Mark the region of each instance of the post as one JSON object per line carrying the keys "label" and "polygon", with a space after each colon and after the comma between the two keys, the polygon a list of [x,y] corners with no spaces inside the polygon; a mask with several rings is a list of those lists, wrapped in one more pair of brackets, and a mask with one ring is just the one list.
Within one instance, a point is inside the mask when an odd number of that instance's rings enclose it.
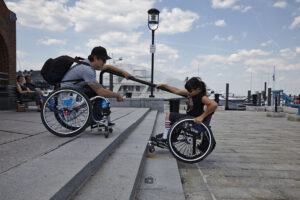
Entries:
{"label": "post", "polygon": [[248,102],[250,102],[251,98],[251,90],[248,90]]}
{"label": "post", "polygon": [[[151,84],[153,84],[154,70],[154,52],[152,52],[151,68]],[[154,45],[154,34],[155,30],[152,30],[152,45]],[[151,85],[151,93],[149,97],[154,97],[153,92],[153,88]]]}
{"label": "post", "polygon": [[267,82],[265,82],[264,85],[264,92],[263,96],[264,102],[266,101],[266,97],[267,87]]}
{"label": "post", "polygon": [[113,91],[113,74],[110,73],[109,78],[109,90],[112,91]]}
{"label": "post", "polygon": [[257,94],[253,94],[252,96],[253,106],[257,106]]}
{"label": "post", "polygon": [[229,110],[229,104],[228,100],[229,96],[229,83],[226,83],[226,93],[225,106],[225,110]]}
{"label": "post", "polygon": [[279,111],[277,109],[277,104],[278,96],[276,94],[275,99],[275,112]]}
{"label": "post", "polygon": [[220,94],[215,93],[215,99],[214,99],[217,104],[219,105],[219,96]]}
{"label": "post", "polygon": [[272,97],[271,92],[271,88],[268,88],[268,106],[271,106],[271,97],[272,99],[271,95]]}

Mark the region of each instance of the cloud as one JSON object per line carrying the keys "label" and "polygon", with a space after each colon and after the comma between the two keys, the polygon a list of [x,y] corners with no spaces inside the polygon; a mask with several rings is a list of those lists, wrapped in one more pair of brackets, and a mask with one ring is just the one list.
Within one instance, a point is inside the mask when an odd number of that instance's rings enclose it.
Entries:
{"label": "cloud", "polygon": [[6,2],[8,8],[17,14],[18,18],[17,22],[24,26],[40,29],[54,31],[62,31],[66,30],[74,24],[70,19],[70,17],[64,3],[67,1],[49,1],[41,0],[37,1],[33,0],[21,0],[18,2],[9,2],[11,1]]}
{"label": "cloud", "polygon": [[283,1],[279,1],[275,3],[274,2],[273,7],[282,8],[286,8],[287,6],[287,2]]}
{"label": "cloud", "polygon": [[214,0],[210,1],[212,2],[212,7],[217,9],[221,9],[230,8],[238,1],[236,0]]}
{"label": "cloud", "polygon": [[226,20],[218,20],[214,23],[215,25],[216,26],[221,27],[225,27],[227,25],[225,21]]}
{"label": "cloud", "polygon": [[234,70],[231,68],[240,69],[244,69],[245,72],[250,73],[260,73],[258,72],[268,73],[272,72],[274,65],[276,65],[276,70],[281,71],[293,71],[300,70],[300,64],[298,61],[296,56],[288,58],[282,56],[289,56],[291,52],[295,55],[298,50],[300,54],[300,47],[298,47],[293,51],[289,49],[284,49],[279,52],[281,56],[281,58],[273,52],[269,52],[258,49],[251,49],[249,50],[245,49],[239,50],[236,52],[226,56],[226,55],[213,54],[199,55],[197,58],[200,60],[193,61],[203,68],[210,69],[217,69],[218,71],[222,71],[222,74],[226,74],[226,70]]}
{"label": "cloud", "polygon": [[240,0],[211,0],[212,6],[212,8],[217,9],[230,9],[240,11],[245,13],[246,12],[251,9],[253,8],[251,6],[237,5],[235,4]]}
{"label": "cloud", "polygon": [[80,0],[75,3],[75,6],[69,8],[69,13],[71,18],[75,25],[75,31],[80,32],[96,33],[111,32],[116,32],[124,31],[128,32],[132,31],[145,24],[147,20],[147,13],[148,9],[152,7],[155,1],[153,0],[103,0],[99,1],[89,0]]}
{"label": "cloud", "polygon": [[17,13],[18,18],[17,22],[24,26],[45,30],[56,31],[64,31],[70,28],[74,29],[77,32],[86,32],[90,34],[95,34],[107,32],[124,31],[130,32],[145,24],[146,23],[147,13],[148,9],[152,7],[155,1],[156,0],[103,0],[99,1],[89,0],[81,0],[77,1],[71,6],[67,5],[68,0],[51,1],[45,0],[33,1],[35,0],[21,0],[17,2],[12,2],[8,1],[6,4],[11,10]]}
{"label": "cloud", "polygon": [[213,40],[218,41],[231,41],[233,39],[232,35],[231,35],[227,37],[222,37],[218,35],[215,35],[213,39]]}
{"label": "cloud", "polygon": [[280,55],[283,57],[288,58],[292,58],[296,56],[296,53],[294,52],[289,48],[285,48],[285,49],[280,50]]}
{"label": "cloud", "polygon": [[66,44],[66,40],[51,39],[49,38],[47,39],[42,39],[38,40],[38,44],[41,44],[49,46],[50,45],[60,45],[58,44],[64,45]]}
{"label": "cloud", "polygon": [[128,32],[130,33],[122,32],[110,32],[102,34],[99,38],[93,39],[89,39],[87,43],[87,46],[90,48],[101,45],[102,46],[112,46],[128,44],[137,43],[139,39],[142,34],[141,32]]}
{"label": "cloud", "polygon": [[250,6],[237,5],[233,7],[232,6],[232,10],[236,10],[240,11],[244,13],[253,8]]}
{"label": "cloud", "polygon": [[199,18],[198,14],[195,13],[190,11],[184,11],[179,8],[173,8],[171,12],[169,12],[167,8],[163,9],[160,15],[161,22],[157,31],[158,33],[165,34],[170,34],[181,33],[186,32],[191,30],[192,28],[193,23]]}
{"label": "cloud", "polygon": [[272,40],[268,40],[268,41],[261,43],[260,46],[264,46],[262,47],[269,45],[270,43],[271,45],[273,41]]}
{"label": "cloud", "polygon": [[294,29],[299,26],[300,22],[300,16],[296,16],[298,17],[295,17],[293,22],[292,23],[289,27],[289,29],[292,29],[290,30]]}

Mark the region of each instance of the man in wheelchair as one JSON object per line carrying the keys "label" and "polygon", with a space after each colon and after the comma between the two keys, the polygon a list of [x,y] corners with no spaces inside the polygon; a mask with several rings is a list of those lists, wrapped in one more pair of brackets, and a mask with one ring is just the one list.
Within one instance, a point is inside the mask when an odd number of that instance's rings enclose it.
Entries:
{"label": "man in wheelchair", "polygon": [[[96,76],[96,70],[104,70],[108,69],[123,74],[126,79],[132,77],[132,75],[125,71],[116,67],[110,65],[106,65],[106,61],[112,58],[107,55],[107,51],[104,47],[98,46],[93,49],[87,59],[82,61],[89,64],[89,66],[82,64],[78,64],[71,68],[65,75],[62,80],[61,87],[69,87],[77,89],[84,93],[90,98],[97,96],[100,96],[108,98],[116,98],[118,102],[123,101],[122,96],[116,93],[106,89],[97,81]],[[101,99],[96,99],[93,108],[93,116],[94,120],[91,125],[95,125],[97,120],[98,121],[102,119],[101,108],[102,110],[102,103]],[[83,81],[77,81],[81,79]],[[113,125],[111,122],[109,125]]]}
{"label": "man in wheelchair", "polygon": [[[187,113],[183,114],[171,112],[166,113],[165,122],[165,128],[164,132],[155,136],[150,139],[155,144],[160,147],[167,147],[166,143],[168,134],[172,124],[179,120],[183,118],[191,117],[194,118],[194,123],[199,124],[202,122],[208,126],[210,122],[212,114],[216,109],[218,105],[216,102],[210,99],[206,95],[206,84],[198,77],[193,77],[186,82],[185,87],[186,90],[179,89],[175,87],[170,86],[166,84],[156,84],[156,88],[163,87],[167,89],[176,94],[186,96],[188,97],[187,102]],[[204,106],[207,108],[204,110]]]}

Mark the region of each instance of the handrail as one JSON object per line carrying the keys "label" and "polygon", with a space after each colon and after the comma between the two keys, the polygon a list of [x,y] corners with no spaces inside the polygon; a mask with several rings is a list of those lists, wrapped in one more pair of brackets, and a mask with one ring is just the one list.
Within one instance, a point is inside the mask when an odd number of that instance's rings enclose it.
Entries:
{"label": "handrail", "polygon": [[[102,86],[103,82],[103,74],[105,73],[109,73],[122,77],[124,77],[124,75],[120,73],[116,72],[112,70],[107,69],[102,71],[101,70],[100,77],[100,83]],[[141,83],[147,85],[151,87],[156,87],[156,84],[153,84],[149,82],[139,79],[138,79],[134,77],[130,77],[129,80],[130,80]],[[163,87],[159,87],[160,90],[161,88],[161,90],[169,92],[174,94],[174,93],[167,89]],[[187,97],[183,95],[182,95],[178,95],[180,96]]]}

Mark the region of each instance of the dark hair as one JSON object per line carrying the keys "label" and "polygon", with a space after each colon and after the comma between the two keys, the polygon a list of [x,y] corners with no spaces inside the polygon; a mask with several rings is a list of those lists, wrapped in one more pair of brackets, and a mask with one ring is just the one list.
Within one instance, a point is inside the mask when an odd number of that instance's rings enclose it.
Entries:
{"label": "dark hair", "polygon": [[16,79],[18,82],[19,80],[19,78],[24,76],[22,75],[18,75]]}
{"label": "dark hair", "polygon": [[89,61],[92,62],[94,61],[94,56],[98,57],[96,58],[98,59],[102,59],[105,64],[106,60],[107,59],[103,59],[101,56],[93,55],[89,55],[88,58]]}
{"label": "dark hair", "polygon": [[29,78],[31,77],[29,75],[25,75],[25,81],[28,77]]}
{"label": "dark hair", "polygon": [[198,77],[193,77],[187,81],[185,85],[185,89],[190,92],[191,92],[191,90],[199,88],[200,90],[201,88],[201,94],[202,92],[205,96],[206,94],[206,84]]}

